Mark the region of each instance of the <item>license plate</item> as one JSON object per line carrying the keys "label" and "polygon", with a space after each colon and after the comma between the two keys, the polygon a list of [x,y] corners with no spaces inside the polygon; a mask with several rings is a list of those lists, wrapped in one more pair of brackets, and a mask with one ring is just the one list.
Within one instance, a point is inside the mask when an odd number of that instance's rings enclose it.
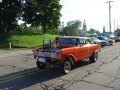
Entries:
{"label": "license plate", "polygon": [[46,59],[44,58],[38,58],[38,61],[44,63],[46,63]]}

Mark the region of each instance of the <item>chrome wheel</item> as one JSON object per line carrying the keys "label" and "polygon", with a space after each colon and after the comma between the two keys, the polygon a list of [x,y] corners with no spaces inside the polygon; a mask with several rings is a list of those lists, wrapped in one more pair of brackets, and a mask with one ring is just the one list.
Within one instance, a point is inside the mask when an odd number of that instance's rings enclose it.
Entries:
{"label": "chrome wheel", "polygon": [[94,54],[94,60],[97,61],[98,57],[98,53],[96,51]]}
{"label": "chrome wheel", "polygon": [[98,58],[98,53],[96,52],[94,52],[92,56],[89,58],[90,62],[96,62]]}
{"label": "chrome wheel", "polygon": [[65,61],[64,66],[64,70],[65,74],[69,73],[70,70],[71,72],[71,65],[70,61]]}

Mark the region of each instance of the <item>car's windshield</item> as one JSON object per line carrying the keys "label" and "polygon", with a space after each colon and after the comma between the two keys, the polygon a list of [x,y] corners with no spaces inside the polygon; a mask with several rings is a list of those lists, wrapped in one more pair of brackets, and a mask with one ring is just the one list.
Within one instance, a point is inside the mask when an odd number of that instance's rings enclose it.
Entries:
{"label": "car's windshield", "polygon": [[102,40],[108,40],[108,38],[106,37],[98,37]]}
{"label": "car's windshield", "polygon": [[91,37],[91,40],[96,41],[100,40],[99,39],[95,37]]}
{"label": "car's windshield", "polygon": [[77,38],[58,38],[58,43],[61,44],[67,44],[72,45],[76,45],[77,41]]}

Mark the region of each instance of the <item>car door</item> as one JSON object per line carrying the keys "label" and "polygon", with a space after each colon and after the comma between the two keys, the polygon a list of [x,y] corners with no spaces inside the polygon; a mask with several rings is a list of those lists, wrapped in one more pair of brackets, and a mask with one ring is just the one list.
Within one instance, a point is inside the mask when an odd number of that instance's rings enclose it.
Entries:
{"label": "car door", "polygon": [[90,57],[93,52],[92,46],[93,48],[93,42],[88,38],[84,40],[86,41],[87,52],[85,58],[86,58]]}
{"label": "car door", "polygon": [[77,53],[78,51],[78,56],[79,60],[85,59],[88,55],[89,48],[89,44],[87,44],[85,39],[84,38],[80,38],[79,41],[78,49]]}

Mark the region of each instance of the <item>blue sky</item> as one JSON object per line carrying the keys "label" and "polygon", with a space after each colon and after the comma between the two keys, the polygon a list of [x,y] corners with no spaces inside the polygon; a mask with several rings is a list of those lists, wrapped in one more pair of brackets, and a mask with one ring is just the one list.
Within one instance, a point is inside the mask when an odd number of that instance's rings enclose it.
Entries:
{"label": "blue sky", "polygon": [[[75,20],[79,20],[83,22],[85,18],[87,25],[87,27],[88,29],[93,28],[98,30],[101,31],[103,30],[103,26],[105,26],[107,32],[109,28],[109,16],[108,18],[109,14],[109,7],[108,3],[105,3],[109,0],[61,0],[60,2],[63,6],[62,11],[61,9],[62,16],[61,18],[61,22],[65,22],[65,25],[68,21]],[[113,2],[111,4],[112,8],[111,6],[111,16],[112,32],[114,29],[114,18],[115,20],[115,28],[117,28],[117,23],[119,26],[120,16],[120,0],[113,0]],[[118,24],[117,22],[118,20]]]}

